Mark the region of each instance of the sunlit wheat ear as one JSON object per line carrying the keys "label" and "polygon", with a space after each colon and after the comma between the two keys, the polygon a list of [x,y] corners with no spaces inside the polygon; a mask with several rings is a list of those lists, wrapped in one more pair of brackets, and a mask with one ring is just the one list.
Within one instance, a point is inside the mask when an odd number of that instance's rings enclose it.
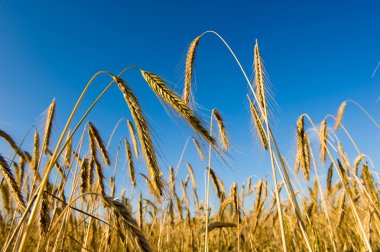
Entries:
{"label": "sunlit wheat ear", "polygon": [[226,151],[228,151],[229,145],[226,131],[224,122],[222,117],[219,112],[215,109],[213,109],[212,112],[213,116],[214,115],[218,125],[219,129],[219,134],[222,141],[224,147]]}
{"label": "sunlit wheat ear", "polygon": [[11,136],[4,131],[0,129],[0,137],[4,139],[10,146],[17,155],[25,159],[26,159],[25,154],[18,146]]}
{"label": "sunlit wheat ear", "polygon": [[220,198],[222,197],[222,194],[219,183],[218,182],[218,178],[214,170],[210,167],[208,167],[211,177],[216,193],[219,199]]}
{"label": "sunlit wheat ear", "polygon": [[139,228],[142,229],[143,225],[143,206],[142,195],[140,191],[138,205],[139,206],[138,210],[139,214]]}
{"label": "sunlit wheat ear", "polygon": [[354,161],[354,172],[356,176],[358,171],[359,165],[360,163],[362,163],[360,162],[364,160],[365,156],[366,155],[361,154],[360,153]]}
{"label": "sunlit wheat ear", "polygon": [[300,165],[302,169],[304,176],[306,180],[309,180],[310,170],[310,146],[308,137],[305,131],[304,124],[304,116],[301,116],[297,121],[297,132],[296,136],[297,144],[296,165],[296,169]]}
{"label": "sunlit wheat ear", "polygon": [[187,162],[186,161],[186,166],[189,172],[192,185],[193,189],[196,190],[196,181],[193,169],[191,165]]}
{"label": "sunlit wheat ear", "polygon": [[213,146],[216,147],[216,142],[214,138],[210,136],[208,130],[204,127],[203,123],[194,113],[183,101],[180,97],[168,88],[164,82],[158,75],[141,70],[142,75],[143,77],[154,92],[160,97],[171,107],[184,117],[194,130],[197,132]]}
{"label": "sunlit wheat ear", "polygon": [[332,185],[333,169],[333,163],[331,163],[328,169],[327,177],[326,181],[327,191],[330,192],[331,190]]}
{"label": "sunlit wheat ear", "polygon": [[108,155],[107,150],[105,147],[104,143],[98,131],[94,125],[90,122],[87,124],[89,125],[89,129],[90,133],[93,137],[93,139],[96,143],[99,148],[102,155],[102,157],[104,161],[107,165],[110,165],[110,160]]}
{"label": "sunlit wheat ear", "polygon": [[369,169],[367,164],[363,164],[362,169],[362,178],[366,187],[367,187],[373,198],[374,200],[375,198],[377,202],[378,201],[378,197],[377,188],[375,188],[374,181],[373,177]]}
{"label": "sunlit wheat ear", "polygon": [[19,206],[22,211],[25,209],[25,202],[20,189],[18,186],[13,174],[8,164],[2,156],[0,154],[0,172],[5,180],[13,195]]}
{"label": "sunlit wheat ear", "polygon": [[104,177],[103,169],[101,165],[97,159],[96,156],[93,160],[97,177],[97,185],[100,189],[101,194],[105,194]]}
{"label": "sunlit wheat ear", "polygon": [[128,127],[132,141],[134,148],[136,158],[137,157],[139,157],[139,152],[135,130],[131,122],[129,121],[128,122],[127,121]]}
{"label": "sunlit wheat ear", "polygon": [[50,214],[48,198],[46,193],[43,193],[42,200],[40,208],[39,219],[39,226],[40,232],[42,236],[47,236],[50,223]]}
{"label": "sunlit wheat ear", "polygon": [[157,161],[153,143],[150,136],[150,130],[143,114],[143,112],[138,102],[137,97],[133,94],[131,89],[126,85],[124,80],[115,76],[113,76],[114,79],[122,93],[130,111],[136,127],[140,142],[143,154],[145,158],[146,163],[152,182],[152,184],[155,190],[155,196],[158,197],[163,195],[164,187],[160,174],[161,174]]}
{"label": "sunlit wheat ear", "polygon": [[174,170],[172,166],[170,166],[169,173],[169,183],[171,187],[171,189],[174,193],[175,191],[175,175]]}
{"label": "sunlit wheat ear", "polygon": [[346,196],[344,192],[341,195],[341,197],[338,209],[339,211],[338,221],[338,225],[336,226],[340,227],[343,221],[346,210],[346,204],[345,206]]}
{"label": "sunlit wheat ear", "polygon": [[254,205],[254,209],[257,211],[259,207],[261,200],[263,188],[264,184],[261,179],[260,179],[256,187],[257,187],[257,191],[256,200]]}
{"label": "sunlit wheat ear", "polygon": [[205,157],[203,152],[197,140],[195,139],[197,138],[192,137],[192,139],[196,148],[201,159],[203,162],[205,159]]}
{"label": "sunlit wheat ear", "polygon": [[240,206],[239,202],[238,189],[237,183],[234,182],[232,185],[232,187],[231,196],[232,196],[234,200],[233,199],[234,213],[236,215],[240,215],[239,212]]}
{"label": "sunlit wheat ear", "polygon": [[109,181],[110,187],[110,193],[109,193],[111,197],[114,197],[115,195],[115,181],[114,177],[110,177]]}
{"label": "sunlit wheat ear", "polygon": [[201,36],[197,36],[192,42],[189,47],[187,54],[185,72],[186,70],[185,77],[185,81],[183,93],[183,101],[187,104],[189,103],[191,92],[192,83],[193,71],[193,66],[195,58],[197,46],[198,46]]}
{"label": "sunlit wheat ear", "polygon": [[7,183],[0,183],[0,187],[2,199],[2,203],[4,208],[7,212],[10,212],[12,208],[12,204],[10,198],[9,188]]}
{"label": "sunlit wheat ear", "polygon": [[326,155],[327,141],[328,137],[327,132],[327,121],[328,120],[324,119],[321,124],[320,133],[320,153],[322,162],[325,163],[326,159]]}
{"label": "sunlit wheat ear", "polygon": [[94,172],[95,168],[94,159],[90,158],[89,165],[88,164],[87,184],[88,190],[92,187],[94,178]]}
{"label": "sunlit wheat ear", "polygon": [[65,166],[68,167],[70,166],[71,157],[72,149],[72,138],[70,138],[71,134],[70,130],[67,135],[67,137],[66,141],[68,141],[66,146],[65,148],[65,152],[64,157],[65,155]]}
{"label": "sunlit wheat ear", "polygon": [[174,205],[173,200],[174,199],[170,198],[168,204],[168,212],[170,219],[170,224],[173,225],[174,223]]}
{"label": "sunlit wheat ear", "polygon": [[130,145],[126,138],[124,138],[125,145],[126,149],[126,154],[128,161],[128,166],[130,179],[133,189],[136,185],[135,172],[134,166],[132,153]]}
{"label": "sunlit wheat ear", "polygon": [[89,182],[88,178],[89,174],[89,162],[87,158],[84,158],[82,161],[80,169],[81,184],[80,185],[82,194],[83,193],[87,192],[87,191],[89,187],[88,182]]}
{"label": "sunlit wheat ear", "polygon": [[346,102],[344,101],[340,106],[338,110],[338,114],[336,118],[336,122],[334,128],[335,132],[337,130],[341,123],[341,122],[344,112],[346,106]]}
{"label": "sunlit wheat ear", "polygon": [[262,146],[264,150],[267,150],[268,148],[268,144],[266,135],[257,110],[256,107],[249,97],[248,97],[250,105],[250,109],[253,121]]}
{"label": "sunlit wheat ear", "polygon": [[[236,225],[237,224],[228,222],[214,221],[216,222],[211,222],[208,226],[208,232],[211,232],[212,230],[224,228],[229,228],[236,227]],[[205,228],[203,228],[202,231],[203,234],[205,232]]]}
{"label": "sunlit wheat ear", "polygon": [[50,138],[51,138],[52,123],[54,119],[55,113],[55,98],[54,98],[51,103],[48,110],[45,126],[44,135],[43,147],[42,148],[45,154],[47,154],[50,152],[49,149]]}
{"label": "sunlit wheat ear", "polygon": [[112,209],[116,217],[118,217],[120,221],[119,221],[122,226],[124,227],[123,230],[126,230],[131,237],[133,237],[132,241],[136,241],[137,244],[140,249],[145,252],[148,252],[152,251],[151,247],[149,243],[144,235],[140,229],[139,230],[138,224],[128,209],[119,201],[110,197],[103,195],[102,198],[106,205]]}
{"label": "sunlit wheat ear", "polygon": [[264,113],[266,113],[265,100],[264,78],[264,74],[261,57],[259,51],[258,42],[257,39],[254,48],[254,68],[255,76],[256,92],[259,104],[259,105]]}
{"label": "sunlit wheat ear", "polygon": [[252,180],[252,176],[250,176],[247,180],[247,194],[248,196],[251,195],[252,192],[251,187]]}
{"label": "sunlit wheat ear", "polygon": [[18,184],[19,188],[22,188],[24,175],[25,173],[25,163],[24,159],[20,158],[20,159],[19,163],[13,162],[13,165],[15,173],[15,177],[16,181]]}
{"label": "sunlit wheat ear", "polygon": [[40,142],[39,135],[37,131],[35,131],[34,134],[33,154],[32,162],[31,167],[32,171],[36,174],[38,171],[39,156],[40,148]]}

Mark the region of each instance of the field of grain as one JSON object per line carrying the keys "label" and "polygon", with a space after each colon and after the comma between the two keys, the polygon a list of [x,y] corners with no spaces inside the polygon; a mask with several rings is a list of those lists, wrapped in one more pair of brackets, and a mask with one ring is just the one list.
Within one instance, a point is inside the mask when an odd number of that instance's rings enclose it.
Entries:
{"label": "field of grain", "polygon": [[[0,128],[0,140],[7,144],[8,150],[0,154],[1,190],[0,227],[2,251],[380,251],[379,178],[371,159],[361,151],[342,122],[348,107],[358,107],[368,119],[368,123],[380,129],[378,122],[357,102],[350,100],[342,102],[335,115],[328,115],[320,122],[313,121],[308,114],[299,115],[294,134],[296,141],[295,164],[290,164],[283,156],[276,140],[269,114],[267,83],[257,40],[254,49],[254,82],[250,80],[235,54],[224,39],[217,32],[207,31],[194,39],[190,44],[186,57],[184,89],[182,95],[173,92],[158,73],[152,73],[135,66],[126,68],[118,74],[102,71],[95,74],[86,85],[57,141],[52,141],[51,136],[57,104],[53,101],[47,109],[44,130],[33,130],[25,137],[34,143],[29,151],[22,146],[25,139],[15,139]],[[261,143],[262,155],[267,155],[271,162],[270,179],[249,177],[243,184],[233,183],[230,188],[226,188],[217,168],[211,166],[211,159],[218,159],[228,163],[230,144],[227,125],[217,108],[212,110],[208,122],[197,114],[192,88],[196,54],[206,34],[214,36],[222,41],[232,55],[247,82],[249,92],[242,98],[247,100],[254,128],[253,133]],[[193,130],[194,134],[190,135],[187,147],[196,149],[198,155],[192,158],[203,160],[204,178],[195,177],[191,160],[184,161],[179,157],[179,164],[163,171],[157,157],[157,147],[152,139],[152,132],[138,98],[124,77],[126,71],[136,71],[162,102],[178,114]],[[128,109],[120,123],[126,124],[128,131],[120,140],[117,153],[109,153],[109,145],[113,135],[107,139],[96,126],[97,122],[87,121],[87,115],[112,85],[116,86],[123,96]],[[109,75],[110,82],[92,104],[81,103],[92,83],[99,75]],[[115,183],[120,182],[116,175],[118,159],[126,158],[129,181],[121,182],[132,186],[119,192],[115,190]],[[348,139],[357,152],[354,156],[348,156],[340,138]],[[74,120],[79,104],[89,109],[79,120]],[[135,160],[143,160],[145,169],[136,169]],[[210,199],[217,199],[219,208],[211,210]],[[295,183],[294,178],[297,173],[302,173],[303,183]],[[310,132],[318,135],[318,142],[311,143]],[[184,177],[178,176],[178,169],[184,169],[188,175]],[[112,169],[114,175],[106,175],[104,169]],[[199,190],[199,183],[205,182],[204,191]],[[144,184],[138,183],[137,177],[143,178]],[[243,129],[247,135],[251,134],[249,129]]]}

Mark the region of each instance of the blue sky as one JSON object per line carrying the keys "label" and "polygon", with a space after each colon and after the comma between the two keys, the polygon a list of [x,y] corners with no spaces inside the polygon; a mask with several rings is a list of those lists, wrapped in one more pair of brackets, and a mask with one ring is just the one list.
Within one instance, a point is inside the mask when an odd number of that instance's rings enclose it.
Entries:
{"label": "blue sky", "polygon": [[[251,77],[254,40],[258,38],[262,57],[271,82],[277,107],[273,109],[275,132],[284,155],[288,157],[294,154],[295,123],[298,116],[306,112],[318,123],[327,113],[335,114],[341,102],[349,98],[358,101],[379,121],[380,73],[371,78],[372,73],[380,59],[380,32],[379,1],[248,1],[244,2],[218,1],[66,1],[62,2],[42,1],[16,1],[2,0],[0,6],[0,127],[20,141],[29,127],[35,124],[42,128],[43,112],[55,96],[57,103],[57,114],[54,127],[54,138],[58,137],[71,110],[83,87],[93,74],[99,70],[107,70],[117,73],[126,66],[135,65],[158,74],[166,79],[171,88],[181,93],[183,85],[184,63],[187,47],[196,36],[207,30],[214,30],[221,34],[232,47]],[[250,131],[251,126],[246,98],[247,87],[243,77],[228,51],[215,36],[207,35],[200,43],[195,65],[196,85],[196,101],[199,105],[198,113],[206,118],[212,108],[218,108],[225,120],[231,141],[235,149],[230,154],[233,171],[217,160],[214,165],[227,184],[235,181],[242,183],[251,175],[271,177],[267,157]],[[166,172],[169,165],[177,162],[186,139],[193,134],[186,124],[171,113],[167,113],[136,71],[131,71],[124,76],[139,98],[152,127],[161,158],[162,169]],[[89,118],[107,138],[121,116],[131,118],[119,90],[113,88],[96,107]],[[377,160],[380,137],[379,132],[354,106],[349,105],[343,122],[347,125],[363,152],[370,154]],[[110,78],[100,77],[89,91],[80,112],[84,110],[108,82]],[[202,183],[204,165],[196,157],[192,143],[183,157],[199,169],[196,173]],[[117,136],[127,133],[127,127],[119,129]],[[112,152],[117,151],[117,140],[113,140]],[[127,178],[125,167],[120,170],[121,177]],[[1,152],[7,152],[3,144]],[[144,171],[142,161],[139,169]],[[25,146],[32,145],[29,139]]]}

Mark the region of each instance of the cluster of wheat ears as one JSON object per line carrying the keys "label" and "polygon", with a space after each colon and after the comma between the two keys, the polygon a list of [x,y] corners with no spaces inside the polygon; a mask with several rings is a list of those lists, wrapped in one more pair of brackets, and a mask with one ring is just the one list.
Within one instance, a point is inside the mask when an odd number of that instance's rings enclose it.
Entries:
{"label": "cluster of wheat ears", "polygon": [[[361,152],[341,121],[347,104],[352,104],[359,107],[376,127],[380,128],[379,124],[356,102],[349,100],[342,103],[336,117],[328,114],[318,127],[306,113],[297,119],[295,168],[290,168],[278,148],[268,117],[266,81],[257,41],[254,48],[254,81],[250,81],[239,61],[225,40],[217,32],[207,31],[194,39],[189,47],[186,60],[184,90],[181,96],[172,91],[159,76],[134,66],[125,69],[117,75],[104,71],[97,72],[89,81],[75,105],[55,146],[50,141],[55,109],[55,99],[50,105],[47,111],[44,133],[35,129],[33,150],[28,152],[7,133],[0,129],[0,138],[10,146],[8,156],[0,154],[1,189],[0,242],[4,251],[215,251],[380,251],[379,179],[370,158]],[[230,143],[222,116],[216,109],[212,110],[208,127],[194,111],[190,101],[194,99],[191,94],[195,55],[200,42],[208,34],[217,36],[231,53],[246,79],[249,90],[247,98],[255,131],[265,155],[269,155],[273,178],[269,181],[262,179],[255,182],[250,177],[244,185],[233,183],[228,193],[215,168],[211,167],[211,157],[222,158],[228,153]],[[153,92],[184,119],[193,129],[196,137],[190,136],[199,156],[205,163],[205,196],[203,200],[198,199],[197,183],[192,165],[188,162],[181,162],[166,175],[161,171],[149,126],[137,98],[122,76],[125,71],[137,70]],[[108,149],[113,133],[106,144],[93,122],[84,123],[88,114],[107,91],[115,83],[125,99],[131,118],[127,121],[128,137],[121,138],[115,160],[111,160]],[[103,74],[111,76],[111,81],[75,125],[72,120],[84,96],[96,77]],[[138,199],[126,196],[126,190],[115,192],[116,172],[120,146],[124,146],[130,180],[131,190],[127,195],[138,195]],[[315,179],[307,193],[293,179],[300,169],[306,181]],[[341,144],[340,137],[348,139],[358,154],[351,161]],[[143,158],[146,170],[135,171],[134,161]],[[220,201],[219,208],[210,211],[210,200],[212,196]],[[311,145],[309,138],[310,133],[319,135],[319,143]],[[105,176],[104,170],[116,163],[113,176]],[[187,169],[188,175],[184,178],[177,178],[179,168]],[[142,185],[136,184],[136,172],[147,182]],[[252,207],[244,207],[244,201],[251,197]],[[209,195],[211,182],[215,189],[216,195]],[[208,145],[208,155],[204,156],[205,151],[201,141]],[[141,194],[142,188],[149,188],[149,193]]]}

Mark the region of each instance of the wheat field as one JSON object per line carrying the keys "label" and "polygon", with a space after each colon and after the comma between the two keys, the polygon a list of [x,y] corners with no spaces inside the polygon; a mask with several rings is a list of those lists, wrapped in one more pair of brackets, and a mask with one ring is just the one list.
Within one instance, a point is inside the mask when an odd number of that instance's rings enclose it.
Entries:
{"label": "wheat field", "polygon": [[[51,134],[57,105],[54,99],[48,107],[43,130],[34,130],[27,137],[34,145],[29,151],[23,147],[23,139],[15,139],[0,128],[0,139],[8,147],[0,155],[1,186],[0,237],[1,251],[380,251],[379,177],[370,157],[361,152],[342,120],[350,107],[358,107],[368,119],[368,123],[380,129],[378,122],[357,102],[350,100],[344,101],[320,122],[313,121],[308,114],[301,114],[296,122],[294,164],[285,159],[277,143],[272,126],[265,73],[257,40],[254,49],[254,81],[250,80],[228,43],[216,32],[208,31],[196,37],[190,44],[186,57],[183,94],[175,93],[159,75],[135,66],[128,67],[118,74],[105,71],[98,71],[85,86],[57,140],[53,141]],[[259,141],[262,155],[268,156],[271,162],[268,172],[273,176],[267,179],[250,177],[243,183],[234,183],[227,189],[216,167],[211,167],[211,158],[228,162],[230,146],[227,124],[217,108],[213,109],[207,120],[199,116],[194,105],[193,80],[196,54],[206,33],[221,40],[230,52],[244,77],[249,91],[246,96],[253,127],[252,132]],[[157,148],[152,138],[152,131],[138,98],[124,77],[126,71],[137,71],[155,95],[193,129],[193,135],[189,135],[188,147],[197,150],[195,159],[201,159],[204,166],[204,178],[195,177],[191,160],[180,160],[178,165],[163,170],[157,156]],[[87,115],[112,86],[117,86],[126,104],[126,119],[119,121],[127,126],[116,153],[109,153],[109,144],[112,138],[106,139],[102,130],[96,127],[97,122],[87,121]],[[82,100],[93,82],[100,75],[107,75],[110,81],[92,104],[83,104]],[[129,181],[120,181],[116,174],[118,159],[126,159]],[[349,156],[342,141],[347,138],[357,151],[354,156]],[[78,120],[74,120],[79,104],[89,109]],[[130,188],[116,191],[116,183],[129,184]],[[136,160],[143,160],[144,169],[137,169]],[[296,174],[302,174],[302,184],[294,179]],[[183,169],[188,176],[179,177],[178,169]],[[210,205],[211,200],[219,202],[212,210]],[[318,135],[317,140],[310,138],[311,133]],[[114,170],[111,175],[105,173],[105,169]],[[246,128],[246,135],[252,134]]]}

